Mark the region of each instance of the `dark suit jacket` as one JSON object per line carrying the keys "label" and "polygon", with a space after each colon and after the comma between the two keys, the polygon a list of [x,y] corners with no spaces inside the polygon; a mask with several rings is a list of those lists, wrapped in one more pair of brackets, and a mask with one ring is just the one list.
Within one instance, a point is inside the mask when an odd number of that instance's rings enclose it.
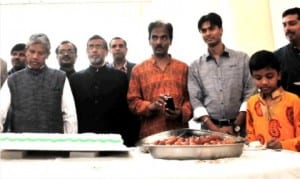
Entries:
{"label": "dark suit jacket", "polygon": [[[137,64],[127,61],[127,65],[126,66],[127,70],[127,74],[126,74],[129,82],[131,74],[132,68]],[[113,63],[108,63],[110,64],[105,65],[110,68],[114,68],[114,67]]]}
{"label": "dark suit jacket", "polygon": [[130,79],[132,68],[137,64],[127,61],[127,76],[129,81]]}

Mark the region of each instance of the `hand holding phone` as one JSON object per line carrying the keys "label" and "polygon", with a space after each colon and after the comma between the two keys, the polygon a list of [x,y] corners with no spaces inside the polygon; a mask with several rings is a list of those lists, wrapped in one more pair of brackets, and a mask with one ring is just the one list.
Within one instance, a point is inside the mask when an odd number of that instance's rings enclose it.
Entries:
{"label": "hand holding phone", "polygon": [[169,96],[165,96],[165,99],[166,103],[165,107],[172,110],[175,110],[175,107],[173,97]]}

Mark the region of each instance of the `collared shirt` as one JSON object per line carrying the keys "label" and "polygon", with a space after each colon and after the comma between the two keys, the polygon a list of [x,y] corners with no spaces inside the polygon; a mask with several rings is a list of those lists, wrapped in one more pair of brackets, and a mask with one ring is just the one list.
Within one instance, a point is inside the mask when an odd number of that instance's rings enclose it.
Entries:
{"label": "collared shirt", "polygon": [[122,64],[124,65],[119,68],[116,67],[115,64],[113,64],[114,68],[118,70],[120,70],[126,73],[127,73],[127,61],[124,62],[126,63]]}
{"label": "collared shirt", "polygon": [[126,63],[122,64],[124,65],[118,68],[116,67],[114,63],[111,63],[107,64],[108,67],[116,69],[124,72],[127,73],[127,61],[124,62]]}
{"label": "collared shirt", "polygon": [[[192,111],[187,89],[187,84],[188,66],[184,63],[180,61],[170,57],[171,59],[169,63],[163,71],[156,65],[156,61],[153,57],[137,65],[133,69],[129,85],[129,89],[127,94],[127,98],[129,105],[130,110],[139,116],[141,120],[141,124],[140,137],[144,137],[156,133],[168,130],[179,128],[187,127],[187,122],[191,117]],[[161,94],[167,94],[172,96],[174,100],[175,107],[181,109],[182,115],[182,120],[166,120],[164,113],[162,111],[160,114],[154,115],[149,114],[148,107],[149,104],[158,99]]]}
{"label": "collared shirt", "polygon": [[274,53],[281,63],[281,85],[284,89],[288,91],[296,94],[300,97],[300,86],[295,84],[295,82],[300,82],[300,50],[294,47],[290,44],[289,44],[274,52]]}
{"label": "collared shirt", "polygon": [[[64,85],[62,99],[62,110],[64,126],[64,133],[77,133],[78,128],[77,123],[77,118],[75,104],[70,86],[68,79],[66,79]],[[6,81],[3,86],[3,87],[0,91],[0,99],[1,97],[0,106],[0,132],[4,131],[3,130],[3,124],[5,123],[7,115],[11,102],[11,94],[8,85],[7,81]]]}
{"label": "collared shirt", "polygon": [[188,87],[190,98],[194,111],[194,119],[207,115],[217,120],[226,119],[234,119],[238,115],[239,111],[246,111],[246,100],[254,93],[255,89],[249,70],[248,65],[249,58],[245,53],[236,51],[226,48],[221,56],[218,63],[214,59],[208,52],[192,63],[189,68]]}
{"label": "collared shirt", "polygon": [[283,90],[282,88],[278,88],[277,90],[272,93],[272,99],[268,102],[262,98],[261,94],[257,94],[249,98],[247,105],[247,114],[246,118],[247,134],[247,140],[252,141],[259,140],[263,144],[264,144],[273,138],[277,138],[281,143],[284,149],[292,150],[296,151],[300,151],[300,100],[297,95]]}
{"label": "collared shirt", "polygon": [[125,66],[120,67],[122,68],[120,69],[115,68],[114,64],[112,63],[107,63],[106,65],[107,67],[115,69],[120,70],[126,73],[128,80],[130,79],[131,73],[131,72],[133,68],[136,64],[131,62],[127,60],[126,61],[124,65]]}

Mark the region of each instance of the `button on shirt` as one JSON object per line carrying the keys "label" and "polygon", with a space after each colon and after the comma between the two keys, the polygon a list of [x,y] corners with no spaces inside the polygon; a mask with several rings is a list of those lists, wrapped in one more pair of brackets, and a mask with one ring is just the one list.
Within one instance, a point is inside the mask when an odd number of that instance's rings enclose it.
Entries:
{"label": "button on shirt", "polygon": [[255,89],[249,70],[248,65],[249,57],[244,53],[225,48],[225,49],[218,62],[208,53],[205,54],[191,64],[189,69],[188,86],[191,101],[194,111],[194,120],[202,116],[207,115],[218,120],[231,119],[235,118],[240,111],[246,111],[246,100],[254,93]]}

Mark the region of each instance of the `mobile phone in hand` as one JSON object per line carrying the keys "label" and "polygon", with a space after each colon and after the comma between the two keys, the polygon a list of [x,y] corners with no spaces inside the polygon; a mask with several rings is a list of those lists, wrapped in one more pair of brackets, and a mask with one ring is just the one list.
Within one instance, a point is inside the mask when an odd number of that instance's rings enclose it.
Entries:
{"label": "mobile phone in hand", "polygon": [[167,96],[165,98],[166,102],[166,106],[165,107],[172,110],[175,110],[175,107],[173,97]]}

